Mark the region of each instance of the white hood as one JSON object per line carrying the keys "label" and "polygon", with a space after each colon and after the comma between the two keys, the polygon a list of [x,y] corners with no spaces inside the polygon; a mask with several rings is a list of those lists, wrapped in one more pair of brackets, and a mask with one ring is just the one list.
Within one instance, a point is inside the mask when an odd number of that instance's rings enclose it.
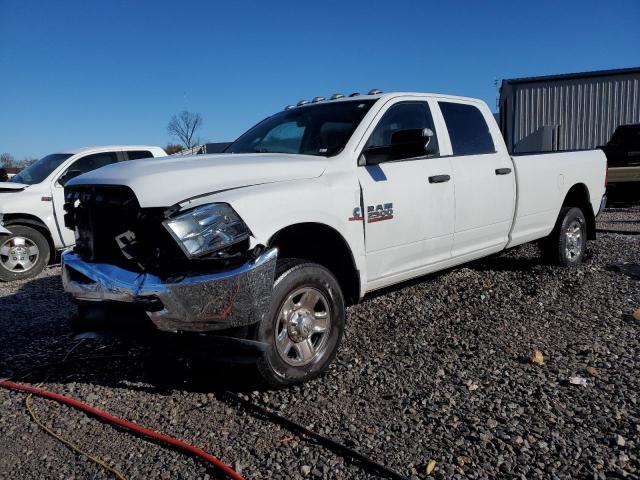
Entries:
{"label": "white hood", "polygon": [[229,189],[260,184],[319,177],[325,169],[327,162],[325,157],[285,154],[227,154],[225,155],[204,155],[185,157],[169,157],[131,161],[109,165],[77,177],[68,182],[68,186],[89,184],[122,185],[130,187],[134,192],[142,208],[170,206],[192,197]]}
{"label": "white hood", "polygon": [[5,191],[12,190],[23,190],[30,185],[20,183],[12,182],[0,182],[0,192]]}

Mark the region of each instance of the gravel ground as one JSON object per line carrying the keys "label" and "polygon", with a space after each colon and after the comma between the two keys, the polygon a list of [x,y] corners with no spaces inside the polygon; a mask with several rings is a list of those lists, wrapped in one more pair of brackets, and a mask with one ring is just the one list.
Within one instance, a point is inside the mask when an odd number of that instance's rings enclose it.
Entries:
{"label": "gravel ground", "polygon": [[597,219],[597,228],[605,230],[614,230],[640,234],[640,222],[638,219],[640,207],[619,207],[606,209]]}
{"label": "gravel ground", "polygon": [[[304,385],[280,391],[261,390],[240,392],[247,397],[341,441],[410,477],[425,478],[429,462],[436,461],[433,478],[640,478],[640,322],[631,315],[640,305],[640,280],[607,267],[615,263],[639,263],[640,235],[606,233],[590,244],[590,259],[574,271],[540,265],[537,248],[531,245],[381,292],[348,311],[346,339],[328,375]],[[160,354],[131,339],[85,339],[69,356],[78,359],[91,355],[124,355],[102,360],[80,360],[64,367],[53,367],[24,379],[32,385],[44,380],[45,387],[188,441],[218,456],[249,478],[377,478],[345,459],[233,404],[217,390],[252,382],[251,371],[211,365],[196,365],[177,354]],[[51,268],[34,280],[0,285],[0,378],[39,364],[58,361],[77,343],[67,326],[72,304],[62,293],[58,268]],[[219,478],[216,472],[197,460],[130,435],[69,408],[34,397],[36,414],[55,430],[121,470],[129,478]],[[23,395],[0,389],[0,478],[113,478],[37,428],[25,411]],[[535,349],[544,353],[544,365],[533,364],[528,360]],[[640,207],[626,213],[640,230]],[[571,377],[585,379],[586,385],[572,385]],[[616,210],[603,219],[616,220]]]}

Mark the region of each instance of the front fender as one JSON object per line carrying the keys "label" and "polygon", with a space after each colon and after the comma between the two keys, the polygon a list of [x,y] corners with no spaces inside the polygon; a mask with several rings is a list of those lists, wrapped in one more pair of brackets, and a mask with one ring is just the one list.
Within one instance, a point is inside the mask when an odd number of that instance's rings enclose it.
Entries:
{"label": "front fender", "polygon": [[364,225],[362,221],[352,221],[353,209],[360,206],[360,189],[355,177],[342,174],[331,177],[326,175],[320,178],[267,184],[232,190],[198,199],[200,203],[221,202],[229,203],[238,213],[250,229],[256,243],[267,245],[274,234],[291,225],[306,223],[320,224],[331,228],[341,235],[350,249],[356,268],[359,272],[361,289],[366,285],[366,267],[364,251]]}

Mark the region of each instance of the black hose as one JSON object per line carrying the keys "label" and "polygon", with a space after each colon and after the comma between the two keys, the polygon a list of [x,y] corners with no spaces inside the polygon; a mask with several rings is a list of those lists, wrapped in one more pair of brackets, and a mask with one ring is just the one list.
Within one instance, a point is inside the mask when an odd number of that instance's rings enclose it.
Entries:
{"label": "black hose", "polygon": [[291,431],[303,434],[338,454],[352,459],[358,462],[365,471],[395,480],[408,480],[408,477],[404,476],[397,472],[381,464],[359,452],[335,440],[318,433],[298,423],[271,410],[247,400],[232,392],[225,390],[224,395],[243,406],[276,423]]}

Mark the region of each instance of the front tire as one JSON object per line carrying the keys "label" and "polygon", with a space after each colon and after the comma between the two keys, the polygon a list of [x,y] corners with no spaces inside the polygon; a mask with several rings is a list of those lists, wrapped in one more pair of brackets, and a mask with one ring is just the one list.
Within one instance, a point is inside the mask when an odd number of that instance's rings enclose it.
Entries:
{"label": "front tire", "polygon": [[30,278],[34,277],[40,273],[48,263],[51,253],[49,243],[42,233],[33,228],[21,225],[10,225],[11,234],[6,236],[0,236],[0,280],[5,282]]}
{"label": "front tire", "polygon": [[319,264],[296,259],[279,260],[273,290],[270,310],[258,327],[258,340],[268,345],[266,352],[258,359],[257,368],[263,379],[270,387],[283,387],[311,379],[323,373],[335,357],[343,335],[345,322],[345,308],[343,295],[337,280],[331,272]]}
{"label": "front tire", "polygon": [[581,263],[584,259],[586,251],[587,232],[586,221],[584,214],[581,209],[574,207],[563,207],[560,212],[559,216],[553,231],[545,240],[542,245],[543,257],[549,262],[559,266],[571,268],[575,267]]}

